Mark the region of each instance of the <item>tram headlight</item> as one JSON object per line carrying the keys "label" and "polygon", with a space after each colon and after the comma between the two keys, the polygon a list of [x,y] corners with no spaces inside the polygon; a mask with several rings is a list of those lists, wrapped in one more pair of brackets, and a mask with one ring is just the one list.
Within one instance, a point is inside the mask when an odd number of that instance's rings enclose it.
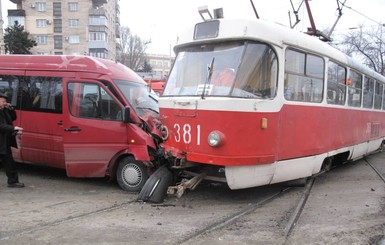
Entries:
{"label": "tram headlight", "polygon": [[212,131],[208,136],[208,144],[213,147],[217,147],[221,145],[223,142],[223,134],[221,132],[217,131]]}

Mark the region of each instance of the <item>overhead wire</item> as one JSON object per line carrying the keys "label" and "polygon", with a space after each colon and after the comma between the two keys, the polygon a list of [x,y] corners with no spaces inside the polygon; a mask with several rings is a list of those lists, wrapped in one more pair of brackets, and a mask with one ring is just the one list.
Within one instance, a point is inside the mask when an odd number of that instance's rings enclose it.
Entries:
{"label": "overhead wire", "polygon": [[356,10],[349,6],[348,6],[344,3],[339,0],[338,0],[342,5],[343,6],[351,10],[364,17],[370,20],[379,25],[383,25],[383,24],[377,21],[362,13]]}

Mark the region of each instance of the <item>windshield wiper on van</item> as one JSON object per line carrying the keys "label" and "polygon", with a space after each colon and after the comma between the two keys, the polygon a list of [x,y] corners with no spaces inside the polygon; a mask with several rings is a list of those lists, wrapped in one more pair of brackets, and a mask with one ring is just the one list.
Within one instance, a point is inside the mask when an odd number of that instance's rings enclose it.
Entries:
{"label": "windshield wiper on van", "polygon": [[150,94],[148,95],[150,99],[151,99],[155,102],[158,103],[158,99],[156,97],[155,98],[153,94]]}
{"label": "windshield wiper on van", "polygon": [[208,71],[207,78],[204,84],[201,96],[202,99],[204,99],[206,88],[207,84],[210,84],[211,79],[213,71],[214,61],[215,61],[215,57],[213,57],[209,66],[207,67]]}
{"label": "windshield wiper on van", "polygon": [[158,114],[159,114],[159,112],[151,108],[147,107],[135,107],[135,109],[144,109],[152,111]]}

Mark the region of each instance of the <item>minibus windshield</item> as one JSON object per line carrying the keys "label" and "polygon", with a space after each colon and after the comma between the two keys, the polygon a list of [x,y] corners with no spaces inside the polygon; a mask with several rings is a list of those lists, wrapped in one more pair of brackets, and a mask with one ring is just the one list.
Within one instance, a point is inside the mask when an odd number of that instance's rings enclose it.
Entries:
{"label": "minibus windshield", "polygon": [[178,54],[164,90],[162,96],[197,96],[206,97],[220,96],[244,98],[275,98],[278,79],[278,62],[276,53],[268,44],[248,41],[232,41],[227,42],[204,44],[183,47],[178,50]]}
{"label": "minibus windshield", "polygon": [[149,91],[149,87],[145,84],[135,83],[137,82],[131,82],[123,80],[114,80],[116,84],[137,114],[138,116],[143,117],[149,113],[158,114],[159,110],[158,101],[155,94],[151,94]]}

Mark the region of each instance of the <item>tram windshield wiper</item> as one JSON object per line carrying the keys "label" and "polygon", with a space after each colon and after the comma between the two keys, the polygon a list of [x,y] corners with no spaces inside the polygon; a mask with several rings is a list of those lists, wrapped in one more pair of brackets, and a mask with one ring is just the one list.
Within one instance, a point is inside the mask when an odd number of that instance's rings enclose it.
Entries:
{"label": "tram windshield wiper", "polygon": [[204,86],[202,91],[201,98],[204,99],[207,84],[210,84],[211,78],[212,77],[213,69],[214,65],[215,57],[213,57],[210,64],[207,69],[208,69],[208,72],[206,80],[204,84]]}

